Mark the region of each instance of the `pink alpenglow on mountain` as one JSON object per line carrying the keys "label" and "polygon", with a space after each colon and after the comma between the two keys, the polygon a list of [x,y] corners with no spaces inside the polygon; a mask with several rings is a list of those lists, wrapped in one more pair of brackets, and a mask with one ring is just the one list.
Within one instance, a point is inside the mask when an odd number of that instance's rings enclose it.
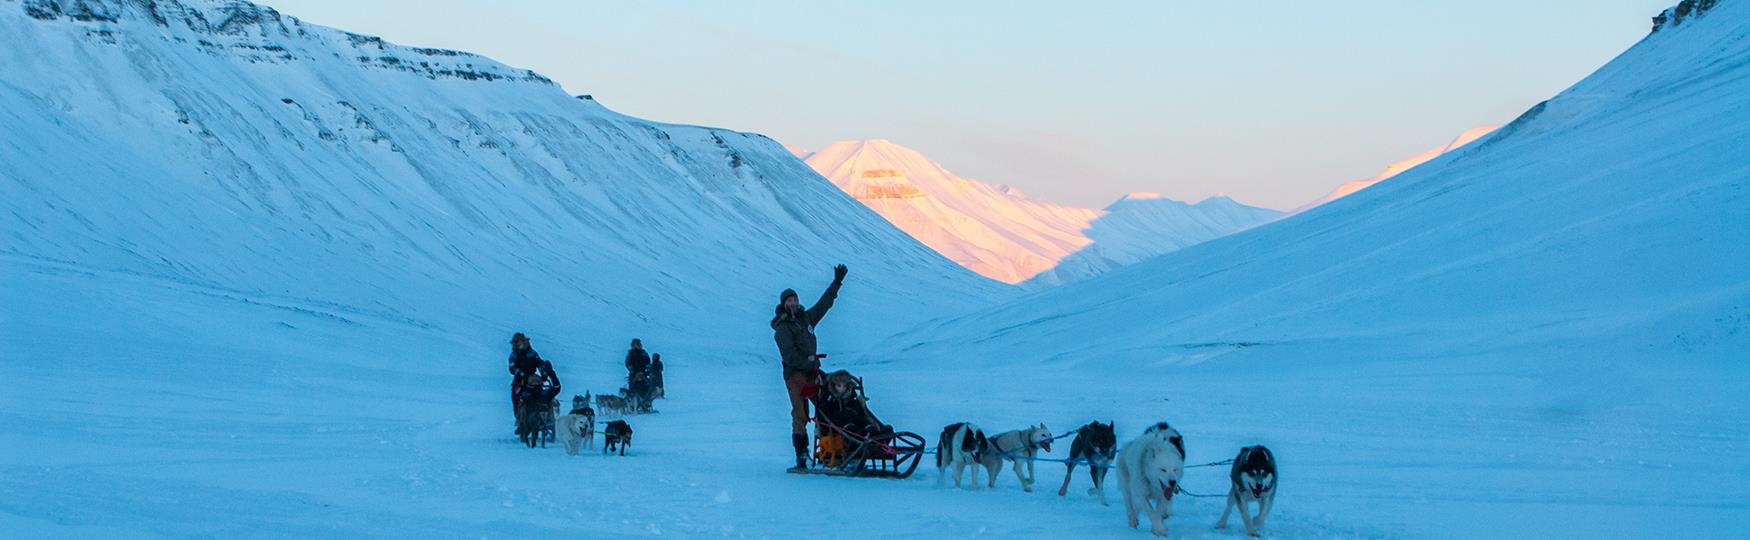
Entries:
{"label": "pink alpenglow on mountain", "polygon": [[959,177],[916,151],[885,140],[838,141],[806,157],[806,162],[820,174],[921,242],[950,259],[986,277],[1010,283],[1018,283],[1054,266],[1059,260],[1091,242],[1081,233],[1101,213],[1097,210],[1071,207],[1030,199],[1012,189]]}
{"label": "pink alpenglow on mountain", "polygon": [[885,140],[839,141],[804,158],[817,172],[921,242],[954,261],[985,276],[1005,282],[1050,285],[1080,279],[1146,258],[1224,235],[1277,217],[1280,212],[1241,205],[1223,196],[1193,205],[1149,193],[1130,194],[1103,210],[1079,208],[1032,199],[1012,187],[961,178],[916,151]]}

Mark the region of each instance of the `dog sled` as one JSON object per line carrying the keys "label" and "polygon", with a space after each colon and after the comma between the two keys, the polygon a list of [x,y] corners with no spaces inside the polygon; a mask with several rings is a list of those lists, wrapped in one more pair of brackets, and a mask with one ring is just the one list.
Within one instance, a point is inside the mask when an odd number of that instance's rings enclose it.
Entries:
{"label": "dog sled", "polygon": [[909,477],[917,468],[925,455],[925,439],[916,433],[893,430],[868,413],[862,380],[842,371],[834,373],[834,377],[842,375],[849,386],[847,398],[855,399],[860,412],[871,420],[863,425],[841,426],[824,412],[831,409],[822,406],[821,392],[816,388],[815,395],[807,397],[816,404],[815,426],[817,435],[812,446],[812,466],[802,469],[792,469],[791,473],[833,476],[886,478],[901,479]]}

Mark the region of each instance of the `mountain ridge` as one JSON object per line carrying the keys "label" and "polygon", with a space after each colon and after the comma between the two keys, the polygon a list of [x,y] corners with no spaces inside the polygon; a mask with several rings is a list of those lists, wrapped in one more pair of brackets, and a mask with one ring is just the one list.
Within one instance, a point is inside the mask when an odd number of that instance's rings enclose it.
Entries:
{"label": "mountain ridge", "polygon": [[1523,354],[1548,361],[1628,362],[1643,358],[1735,357],[1750,349],[1742,327],[1750,312],[1750,283],[1741,269],[1750,263],[1739,246],[1750,244],[1741,216],[1750,215],[1750,163],[1739,149],[1750,146],[1750,122],[1741,121],[1750,104],[1750,69],[1735,60],[1750,54],[1750,3],[1723,3],[1652,33],[1576,84],[1531,108],[1493,134],[1378,185],[1297,215],[985,310],[929,323],[890,340],[898,350],[919,354],[949,346],[959,356],[1132,365],[1190,365],[1224,357],[1237,361],[1291,358],[1336,358],[1340,361],[1387,361]]}
{"label": "mountain ridge", "polygon": [[[1011,186],[960,177],[919,152],[884,139],[838,141],[816,152],[791,151],[806,156],[809,165],[842,189],[946,257],[993,279],[1030,286],[1044,286],[1077,279],[1255,224],[1259,215],[1275,216],[1274,210],[1254,213],[1222,211],[1218,197],[1238,206],[1238,202],[1220,195],[1195,204],[1172,201],[1180,206],[1163,205],[1166,198],[1156,193],[1130,193],[1102,209],[1078,208],[1030,198]],[[1072,260],[1075,271],[1058,271],[1065,260]],[[1121,223],[1116,232],[1107,231],[1102,222]],[[1120,216],[1131,209],[1141,209],[1145,216]],[[1206,212],[1226,217],[1219,219],[1198,215]],[[1167,212],[1179,212],[1186,216],[1166,216]],[[1102,241],[1119,245],[1092,246]]]}
{"label": "mountain ridge", "polygon": [[[855,267],[847,295],[865,285],[872,297],[839,309],[884,325],[926,312],[953,312],[1011,293],[953,264],[836,189],[764,135],[635,119],[569,94],[540,75],[466,53],[403,46],[309,23],[248,2],[0,1],[0,62],[0,119],[11,127],[0,135],[0,187],[18,195],[0,203],[0,251],[19,259],[71,261],[97,272],[123,272],[247,295],[296,296],[287,302],[352,305],[396,319],[491,336],[517,328],[545,335],[577,334],[581,341],[620,340],[622,336],[703,333],[726,345],[770,342],[760,329],[781,289],[812,287],[837,262]],[[756,324],[704,326],[683,323],[681,314],[703,309]]]}

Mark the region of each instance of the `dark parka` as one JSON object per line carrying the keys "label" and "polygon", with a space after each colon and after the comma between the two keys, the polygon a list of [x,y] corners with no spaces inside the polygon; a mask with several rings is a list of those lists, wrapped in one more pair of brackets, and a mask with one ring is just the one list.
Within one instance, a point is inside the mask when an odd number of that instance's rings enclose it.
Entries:
{"label": "dark parka", "polygon": [[651,358],[646,350],[641,348],[637,349],[629,349],[625,361],[625,365],[629,373],[642,373],[647,371],[651,363]]}
{"label": "dark parka", "polygon": [[775,317],[771,323],[774,333],[774,338],[781,354],[784,377],[799,371],[811,372],[820,370],[820,363],[816,357],[817,345],[814,328],[832,307],[842,283],[836,278],[813,306],[797,314],[787,313],[783,306],[783,299],[798,294],[789,288],[781,294]]}
{"label": "dark parka", "polygon": [[545,362],[532,347],[529,348],[514,348],[508,360],[509,364],[509,373],[514,377],[523,377],[530,374],[536,374]]}
{"label": "dark parka", "polygon": [[514,349],[509,358],[509,370],[513,377],[513,406],[525,394],[536,390],[523,387],[524,380],[530,375],[538,375],[547,383],[543,399],[550,399],[554,396],[558,395],[561,384],[551,363],[543,359],[531,348]]}

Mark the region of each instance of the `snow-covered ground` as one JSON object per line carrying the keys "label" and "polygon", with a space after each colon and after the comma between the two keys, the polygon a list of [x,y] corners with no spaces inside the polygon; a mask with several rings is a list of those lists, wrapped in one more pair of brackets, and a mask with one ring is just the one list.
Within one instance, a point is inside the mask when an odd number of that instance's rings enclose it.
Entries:
{"label": "snow-covered ground", "polygon": [[[1666,27],[1590,78],[1489,138],[1382,184],[1304,214],[1020,300],[924,249],[760,136],[629,119],[565,95],[535,76],[475,57],[401,49],[218,1],[151,23],[178,3],[0,1],[0,40],[1,77],[0,370],[0,536],[13,537],[820,537],[1147,537],[1126,527],[1115,485],[1107,508],[1086,497],[1084,475],[1059,499],[1060,467],[1042,464],[1040,493],[1023,493],[1006,473],[993,493],[936,488],[931,469],[903,481],[788,476],[787,415],[766,325],[777,288],[817,292],[826,262],[853,263],[842,300],[820,331],[830,365],[863,374],[882,418],[932,439],[947,422],[970,420],[997,431],[1043,421],[1059,433],[1091,420],[1116,420],[1123,441],[1161,419],[1186,433],[1190,463],[1228,459],[1242,444],[1267,443],[1282,461],[1281,496],[1264,534],[1278,538],[1733,538],[1750,515],[1750,401],[1744,391],[1750,306],[1746,106],[1750,3],[1735,0]],[[557,364],[568,394],[616,389],[624,339],[641,336],[669,364],[662,413],[634,418],[635,442],[626,458],[525,449],[512,437],[503,360],[509,331],[535,328],[535,348]],[[1238,538],[1242,532],[1212,530],[1221,500],[1181,498],[1169,526],[1178,538]],[[361,49],[430,57],[445,69],[405,72]],[[1223,491],[1220,467],[1191,469],[1183,485],[1195,494]],[[54,3],[58,20],[22,16]]]}
{"label": "snow-covered ground", "polygon": [[[473,341],[392,320],[351,317],[159,283],[41,268],[7,275],[10,285],[66,292],[65,296],[13,295],[0,323],[0,355],[9,390],[0,409],[0,526],[10,537],[513,537],[530,533],[582,537],[808,538],[832,529],[863,537],[1144,538],[1147,532],[1127,529],[1114,486],[1106,508],[1089,497],[1083,468],[1065,499],[1054,495],[1063,468],[1041,463],[1039,492],[1023,493],[1006,469],[995,491],[968,492],[936,487],[932,468],[904,481],[787,476],[786,404],[765,343],[749,344],[741,357],[696,355],[685,341],[650,343],[667,361],[671,400],[658,402],[659,414],[632,417],[636,440],[625,458],[524,448],[511,436],[500,343]],[[866,376],[873,408],[889,422],[931,437],[950,421],[970,420],[998,430],[1045,422],[1058,433],[1092,420],[1116,420],[1123,440],[1154,420],[1168,419],[1186,434],[1192,464],[1226,459],[1243,444],[1264,443],[1275,449],[1283,467],[1280,501],[1265,530],[1271,538],[1722,538],[1745,518],[1749,429],[1740,421],[1742,376],[1735,366],[1549,364],[1484,357],[1416,358],[1401,362],[1311,362],[1261,353],[1218,363],[1113,367],[1100,362],[956,366],[951,356],[828,358]],[[596,345],[553,338],[535,345],[557,364],[569,392],[613,390],[621,373],[617,356],[579,353]],[[1175,538],[1243,538],[1242,532],[1212,530],[1221,501],[1180,497],[1170,526]],[[1221,493],[1226,471],[1213,467],[1190,470],[1183,485],[1193,493]]]}

